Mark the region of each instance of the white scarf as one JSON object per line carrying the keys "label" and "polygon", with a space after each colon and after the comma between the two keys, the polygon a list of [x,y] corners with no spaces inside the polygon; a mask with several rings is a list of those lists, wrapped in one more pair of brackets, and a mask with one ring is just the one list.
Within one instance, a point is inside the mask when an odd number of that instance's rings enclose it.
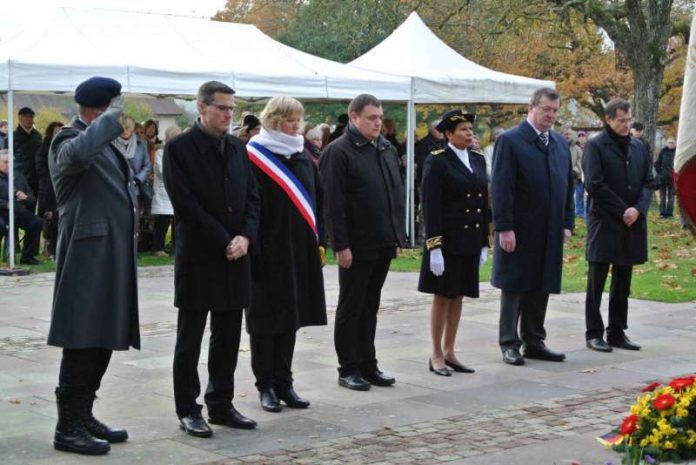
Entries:
{"label": "white scarf", "polygon": [[283,133],[279,131],[267,130],[265,128],[261,128],[260,133],[252,137],[249,142],[255,142],[260,144],[275,154],[283,156],[288,159],[294,154],[304,151],[304,137],[298,134],[294,136]]}
{"label": "white scarf", "polygon": [[129,159],[133,159],[135,155],[137,144],[137,135],[133,134],[129,139],[125,139],[120,136],[113,141],[113,145],[123,154],[125,158]]}

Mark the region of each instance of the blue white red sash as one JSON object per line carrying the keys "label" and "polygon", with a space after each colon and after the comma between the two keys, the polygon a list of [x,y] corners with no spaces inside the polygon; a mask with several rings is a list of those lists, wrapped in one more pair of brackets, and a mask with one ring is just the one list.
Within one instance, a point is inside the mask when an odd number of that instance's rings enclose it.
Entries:
{"label": "blue white red sash", "polygon": [[297,177],[283,164],[278,157],[265,147],[256,141],[252,141],[247,144],[247,150],[249,158],[258,168],[272,179],[288,196],[291,201],[296,207],[318,239],[318,235],[316,219],[312,199]]}

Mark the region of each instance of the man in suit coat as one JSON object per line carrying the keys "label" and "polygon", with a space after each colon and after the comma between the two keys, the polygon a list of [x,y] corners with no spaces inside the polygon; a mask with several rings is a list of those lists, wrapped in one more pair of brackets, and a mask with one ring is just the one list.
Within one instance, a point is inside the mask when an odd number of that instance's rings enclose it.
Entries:
{"label": "man in suit coat", "polygon": [[113,351],[140,347],[137,293],[137,222],[135,185],[128,161],[110,144],[122,131],[121,120],[124,101],[120,95],[121,85],[113,79],[96,77],[79,84],[75,92],[75,99],[78,104],[78,116],[57,134],[50,149],[48,162],[60,216],[56,254],[56,274],[52,313],[48,344],[63,347],[58,387],[55,391],[58,408],[58,420],[54,440],[55,449],[91,455],[104,454],[109,451],[109,443],[126,441],[127,431],[111,429],[92,417],[92,405]]}
{"label": "man in suit coat", "polygon": [[208,313],[211,314],[208,364],[209,380],[205,395],[210,423],[236,428],[253,429],[257,423],[241,414],[231,405],[234,394],[234,374],[238,357],[243,309],[249,305],[251,281],[248,247],[255,241],[258,225],[260,202],[253,170],[243,142],[228,133],[234,109],[234,91],[224,83],[209,80],[199,88],[197,105],[200,117],[191,130],[176,137],[166,144],[163,157],[164,182],[174,210],[176,234],[175,259],[175,305],[178,309],[177,336],[173,368],[175,405],[181,429],[192,436],[209,437],[212,431],[201,415],[201,406],[195,402],[201,391],[197,366]]}
{"label": "man in suit coat", "polygon": [[[586,298],[586,332],[587,348],[610,353],[614,347],[638,351],[641,347],[627,338],[624,332],[627,328],[627,315],[633,265],[643,263],[647,260],[647,214],[651,200],[654,182],[650,156],[645,144],[638,139],[629,135],[631,117],[630,104],[622,99],[613,99],[605,107],[606,123],[605,130],[587,143],[584,153],[583,166],[586,187],[590,198],[590,207],[586,248],[586,257],[589,263]],[[612,268],[612,275],[609,300],[609,324],[606,329],[607,341],[603,340],[604,326],[600,310],[601,298],[610,264]]]}
{"label": "man in suit coat", "polygon": [[[544,323],[549,293],[560,293],[563,244],[570,236],[574,225],[573,179],[568,145],[561,134],[552,131],[561,104],[560,95],[552,88],[541,88],[534,92],[528,108],[527,120],[500,135],[496,142],[493,161],[491,190],[493,218],[497,238],[494,242],[492,285],[502,290],[499,340],[504,362],[514,365],[525,364],[519,349],[524,343],[524,357],[553,361],[564,361],[565,355],[551,350],[544,345],[546,334]],[[521,330],[518,336],[518,321]]]}

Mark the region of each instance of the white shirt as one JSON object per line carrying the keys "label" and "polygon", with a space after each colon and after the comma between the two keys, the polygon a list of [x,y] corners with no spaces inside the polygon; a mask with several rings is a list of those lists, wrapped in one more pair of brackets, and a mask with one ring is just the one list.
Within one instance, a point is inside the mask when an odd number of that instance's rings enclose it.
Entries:
{"label": "white shirt", "polygon": [[470,164],[469,157],[469,155],[467,149],[459,149],[450,143],[448,143],[448,145],[454,152],[460,160],[467,168],[469,171],[473,173],[473,170]]}

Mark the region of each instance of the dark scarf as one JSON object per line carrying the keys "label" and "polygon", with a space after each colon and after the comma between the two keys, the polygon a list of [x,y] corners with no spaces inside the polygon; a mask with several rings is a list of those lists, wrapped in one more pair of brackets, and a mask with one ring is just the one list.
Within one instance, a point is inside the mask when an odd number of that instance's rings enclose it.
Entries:
{"label": "dark scarf", "polygon": [[631,137],[630,135],[622,136],[618,134],[607,124],[605,124],[605,129],[610,137],[618,146],[624,156],[628,155],[630,145]]}

